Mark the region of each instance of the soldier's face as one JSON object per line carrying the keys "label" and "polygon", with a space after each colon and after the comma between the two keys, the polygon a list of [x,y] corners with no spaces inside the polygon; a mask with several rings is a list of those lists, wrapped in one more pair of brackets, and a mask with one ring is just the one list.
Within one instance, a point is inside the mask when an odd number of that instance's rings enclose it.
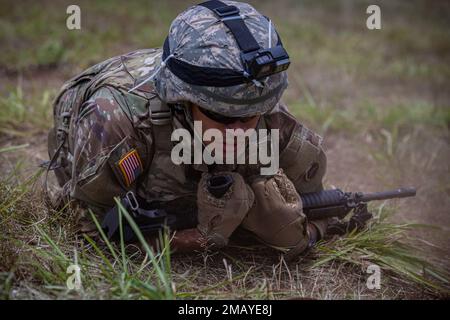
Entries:
{"label": "soldier's face", "polygon": [[[225,140],[227,128],[232,130],[241,129],[245,131],[249,129],[255,129],[257,125],[260,118],[260,115],[244,118],[236,118],[236,121],[229,123],[229,121],[225,121],[228,123],[218,122],[221,120],[215,120],[210,118],[205,111],[202,111],[198,105],[192,104],[192,115],[194,121],[201,121],[202,125],[202,135],[206,130],[211,129],[216,129],[220,130],[224,138],[224,150],[226,150]],[[208,144],[211,142],[206,142],[204,143]]]}
{"label": "soldier's face", "polygon": [[243,129],[241,130],[255,129],[258,123],[260,116],[258,115],[252,117],[240,118],[236,118],[236,120],[230,123],[223,123],[218,120],[213,119],[209,117],[206,112],[201,110],[199,106],[193,104],[192,109],[193,121],[202,121],[202,126],[203,132],[209,129],[216,129],[220,130],[225,137],[225,130],[228,129]]}

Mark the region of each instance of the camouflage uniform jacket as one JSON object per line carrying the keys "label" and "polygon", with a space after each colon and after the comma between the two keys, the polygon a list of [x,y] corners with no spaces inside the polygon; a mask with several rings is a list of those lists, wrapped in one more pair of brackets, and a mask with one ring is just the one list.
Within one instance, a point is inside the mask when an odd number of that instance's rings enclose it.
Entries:
{"label": "camouflage uniform jacket", "polygon": [[[129,93],[130,89],[154,71],[161,62],[161,49],[144,49],[109,59],[90,68],[64,85],[54,104],[55,126],[49,132],[49,154],[57,163],[55,173],[62,188],[61,195],[66,199],[92,209],[101,219],[106,210],[114,205],[114,197],[123,195],[129,190],[133,190],[152,205],[172,210],[195,206],[197,183],[205,167],[198,165],[176,165],[169,159],[173,143],[169,140],[173,128],[184,127],[183,117],[179,117],[158,98],[152,81]],[[270,129],[280,128],[280,166],[295,185],[299,193],[322,190],[322,180],[326,166],[326,158],[321,146],[321,138],[298,122],[279,102],[272,112],[263,116],[258,126]],[[246,176],[248,167],[241,165],[233,168]]]}

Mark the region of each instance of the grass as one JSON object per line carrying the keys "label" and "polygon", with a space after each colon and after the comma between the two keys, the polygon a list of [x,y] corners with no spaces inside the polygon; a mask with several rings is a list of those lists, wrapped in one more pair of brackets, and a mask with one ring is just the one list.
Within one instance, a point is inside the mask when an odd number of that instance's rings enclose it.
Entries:
{"label": "grass", "polygon": [[17,136],[22,137],[35,135],[43,132],[48,129],[52,121],[52,111],[49,107],[54,96],[54,90],[45,90],[37,94],[25,94],[21,86],[17,86],[16,88],[10,91],[6,97],[0,97],[0,133],[6,134],[12,136]]}
{"label": "grass", "polygon": [[[418,12],[422,1],[414,1],[411,6],[398,2],[382,4],[387,20],[383,27],[383,32],[371,32],[364,28],[366,1],[351,3],[345,7],[338,2],[320,7],[313,2],[298,3],[285,0],[282,10],[273,10],[271,3],[258,1],[253,4],[264,14],[270,14],[279,28],[291,56],[303,66],[308,64],[343,69],[356,74],[370,74],[374,77],[396,76],[406,80],[416,79],[423,80],[442,78],[441,82],[450,76],[450,67],[436,60],[432,56],[447,57],[450,50],[448,43],[449,34],[438,7]],[[78,69],[86,67],[105,58],[123,52],[120,48],[153,47],[161,46],[170,24],[176,14],[191,5],[192,1],[172,1],[166,2],[133,0],[127,2],[127,10],[123,10],[120,0],[97,4],[87,1],[78,1],[81,11],[81,30],[69,31],[65,28],[66,10],[71,1],[47,2],[45,10],[41,10],[43,3],[15,3],[0,15],[0,41],[4,49],[0,54],[0,67],[15,73],[29,69],[47,69],[69,64]],[[415,31],[426,33],[428,37],[416,37]],[[410,20],[407,26],[401,19],[406,15]],[[402,12],[404,16],[396,17],[392,12]],[[335,12],[335,16],[330,16],[329,11]]]}
{"label": "grass", "polygon": [[[53,124],[51,103],[62,83],[88,66],[112,56],[139,48],[161,46],[172,19],[192,1],[128,1],[125,9],[122,1],[97,2],[80,0],[82,30],[69,32],[65,26],[67,1],[16,2],[0,1],[0,21],[0,202],[0,299],[65,299],[143,299],[254,298],[271,299],[289,298],[356,299],[449,298],[448,211],[448,157],[450,153],[448,141],[450,123],[448,86],[450,81],[450,37],[448,26],[449,6],[443,2],[430,5],[424,1],[380,1],[383,22],[381,31],[368,31],[365,27],[365,9],[371,1],[317,3],[313,1],[250,1],[258,10],[272,18],[292,59],[289,75],[290,85],[284,97],[291,111],[306,125],[324,135],[329,154],[327,182],[340,186],[367,191],[407,183],[421,188],[417,197],[396,207],[373,207],[377,217],[366,231],[322,242],[308,256],[288,263],[273,250],[256,246],[233,246],[218,253],[201,252],[191,255],[172,254],[165,245],[161,252],[154,252],[142,241],[138,244],[112,243],[77,234],[75,225],[76,215],[69,207],[59,212],[45,206],[40,189],[41,171],[35,172],[35,163],[43,159],[46,130]],[[374,263],[382,268],[382,287],[379,291],[366,289],[367,266]],[[67,267],[75,263],[81,267],[82,290],[67,290]],[[440,224],[439,230],[425,227],[413,221]],[[436,242],[445,248],[440,249],[430,243]],[[166,235],[161,241],[166,244],[169,240]]]}
{"label": "grass", "polygon": [[450,125],[450,109],[446,106],[437,106],[431,103],[423,101],[415,101],[409,104],[400,104],[388,106],[382,108],[368,101],[362,101],[354,107],[337,106],[326,104],[317,104],[307,93],[304,98],[295,103],[290,104],[290,108],[295,115],[309,126],[317,129],[322,134],[337,132],[363,133],[378,130],[386,130],[390,132],[404,133],[420,126],[431,128],[435,130],[446,130]]}
{"label": "grass", "polygon": [[388,211],[384,206],[379,206],[377,214],[367,229],[361,232],[354,232],[345,237],[339,238],[331,243],[325,243],[316,247],[320,257],[313,265],[313,269],[329,261],[337,260],[355,265],[366,266],[370,263],[381,266],[385,272],[390,272],[398,276],[403,276],[426,287],[435,289],[448,294],[449,292],[449,275],[446,270],[435,266],[439,264],[435,261],[427,260],[425,251],[421,251],[417,246],[412,245],[413,241],[407,234],[416,228],[431,228],[438,232],[439,228],[423,225],[412,224],[412,223],[399,225],[390,223],[386,220],[389,216]]}
{"label": "grass", "polygon": [[[245,249],[245,257],[235,253],[236,247],[220,253],[198,253],[185,261],[182,257],[172,256],[168,244],[170,240],[165,232],[161,237],[162,248],[157,253],[149,246],[126,210],[119,204],[119,211],[137,234],[140,242],[136,245],[125,245],[122,236],[118,243],[109,242],[94,215],[90,214],[100,231],[100,236],[96,240],[85,234],[82,240],[74,230],[74,216],[69,207],[57,212],[49,209],[42,203],[42,197],[35,187],[43,171],[39,171],[28,178],[24,183],[15,185],[8,181],[0,181],[0,217],[1,239],[0,254],[3,258],[0,265],[0,296],[6,299],[28,298],[45,299],[53,298],[66,299],[74,298],[129,299],[147,299],[248,298],[285,298],[289,297],[332,298],[342,298],[341,293],[331,293],[335,286],[325,283],[316,272],[328,268],[347,271],[341,274],[341,281],[355,282],[364,287],[366,277],[364,271],[370,263],[379,265],[382,271],[382,286],[385,291],[398,294],[406,283],[417,295],[426,293],[429,297],[442,297],[449,294],[449,273],[412,245],[407,235],[412,230],[421,226],[410,224],[396,225],[387,221],[388,211],[384,206],[380,206],[375,218],[366,230],[344,237],[323,241],[307,256],[289,264],[281,258],[278,263],[261,265],[256,260],[267,258],[268,251],[258,252],[258,247]],[[80,266],[82,289],[70,290],[65,286],[68,277],[67,268],[73,264]],[[369,288],[354,298],[363,298],[371,295]],[[318,281],[322,288],[320,292],[313,291]],[[269,255],[276,259],[277,253],[270,250]],[[217,279],[200,285],[206,279]],[[272,276],[266,273],[272,267]]]}
{"label": "grass", "polygon": [[[64,225],[69,209],[60,212],[43,210],[42,196],[35,194],[33,190],[42,171],[30,177],[26,182],[10,190],[11,183],[2,181],[0,206],[2,231],[1,268],[3,276],[0,295],[4,298],[18,298],[12,295],[17,289],[17,285],[26,283],[28,298],[94,298],[113,298],[129,299],[138,298],[159,299],[174,299],[172,283],[170,273],[170,253],[167,245],[156,255],[141,236],[140,239],[143,250],[130,246],[125,247],[122,238],[119,245],[110,243],[102,232],[101,235],[105,241],[95,241],[86,234],[82,240],[71,230],[71,224]],[[66,286],[68,275],[66,271],[71,264],[79,265],[81,269],[81,279],[83,286],[79,291],[71,291]],[[134,229],[137,228],[126,211],[121,208],[120,213],[124,215]],[[31,277],[32,281],[15,282],[24,278]],[[162,244],[168,243],[169,239],[163,235]],[[37,211],[31,210],[33,205],[42,207]]]}
{"label": "grass", "polygon": [[[80,70],[94,63],[102,60],[107,55],[120,54],[120,47],[127,46],[131,49],[144,43],[149,47],[161,46],[171,20],[177,15],[173,8],[182,8],[183,3],[179,4],[173,1],[170,5],[164,2],[132,1],[127,1],[127,10],[123,10],[123,4],[119,1],[112,1],[96,4],[89,1],[78,1],[77,5],[81,8],[81,30],[75,30],[69,31],[66,27],[66,8],[72,3],[68,1],[60,1],[56,3],[51,1],[38,3],[28,2],[15,3],[0,14],[0,42],[5,50],[0,53],[0,67],[11,72],[20,72],[30,69],[42,70],[55,68],[67,64],[73,65]],[[134,23],[117,23],[117,21],[129,21],[131,18]],[[46,6],[46,10],[42,10],[42,5]]]}

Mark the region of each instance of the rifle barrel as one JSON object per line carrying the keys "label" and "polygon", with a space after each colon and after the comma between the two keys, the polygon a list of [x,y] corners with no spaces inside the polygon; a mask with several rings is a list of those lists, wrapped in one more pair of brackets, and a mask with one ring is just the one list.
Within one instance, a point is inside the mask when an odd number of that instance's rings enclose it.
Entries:
{"label": "rifle barrel", "polygon": [[384,200],[394,198],[398,198],[411,197],[416,195],[416,189],[414,188],[397,188],[399,189],[392,190],[373,193],[365,194],[358,198],[360,201],[365,202],[376,200]]}

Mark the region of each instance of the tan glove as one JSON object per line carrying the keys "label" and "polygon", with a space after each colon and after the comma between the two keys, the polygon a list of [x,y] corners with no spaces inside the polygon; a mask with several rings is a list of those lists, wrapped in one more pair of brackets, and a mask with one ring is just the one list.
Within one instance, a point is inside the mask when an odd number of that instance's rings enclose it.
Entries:
{"label": "tan glove", "polygon": [[248,213],[242,223],[242,227],[250,231],[257,236],[260,240],[268,245],[285,252],[291,250],[300,253],[308,247],[309,235],[306,225],[306,218],[302,211],[302,204],[301,199],[296,190],[294,185],[280,169],[276,175],[268,179],[263,177],[255,179],[251,185],[255,196],[255,203]]}
{"label": "tan glove", "polygon": [[227,172],[222,174],[227,174],[232,175],[233,183],[226,193],[219,198],[216,197],[209,192],[207,186],[207,181],[212,175],[208,173],[203,174],[198,186],[197,195],[198,217],[198,229],[203,236],[207,239],[208,244],[212,244],[218,247],[222,247],[226,245],[231,234],[241,223],[246,214],[253,204],[254,200],[254,196],[250,187],[245,182],[243,178],[240,174],[233,172]]}

